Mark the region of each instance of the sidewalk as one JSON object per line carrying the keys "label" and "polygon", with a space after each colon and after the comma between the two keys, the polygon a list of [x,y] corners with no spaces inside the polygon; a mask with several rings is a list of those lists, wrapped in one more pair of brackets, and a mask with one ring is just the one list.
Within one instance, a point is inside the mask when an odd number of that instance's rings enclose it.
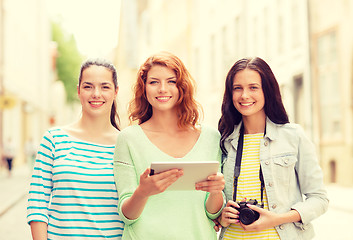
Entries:
{"label": "sidewalk", "polygon": [[352,214],[353,214],[353,205],[351,204],[350,203],[353,198],[353,187],[345,187],[335,184],[329,184],[325,186],[328,194],[329,202],[329,207],[335,210],[342,211]]}
{"label": "sidewalk", "polygon": [[12,171],[12,175],[10,178],[8,175],[7,169],[3,168],[0,168],[0,217],[8,211],[12,207],[26,196],[28,192],[30,181],[30,173],[31,171],[28,165],[24,164],[19,166],[14,166]]}

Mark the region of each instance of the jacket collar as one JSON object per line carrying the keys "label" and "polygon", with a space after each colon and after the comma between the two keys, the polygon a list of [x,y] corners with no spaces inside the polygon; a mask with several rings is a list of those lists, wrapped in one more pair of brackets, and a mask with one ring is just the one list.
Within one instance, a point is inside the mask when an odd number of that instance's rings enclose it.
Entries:
{"label": "jacket collar", "polygon": [[[266,121],[266,130],[265,139],[266,137],[269,138],[271,140],[276,140],[278,136],[278,133],[277,124],[273,123],[267,116]],[[240,128],[242,124],[242,120],[238,125],[235,125],[234,130],[226,139],[225,142],[228,143],[229,143],[236,147],[240,133]]]}
{"label": "jacket collar", "polygon": [[266,120],[266,132],[265,137],[267,137],[271,140],[276,140],[278,136],[278,124],[273,123],[268,117]]}

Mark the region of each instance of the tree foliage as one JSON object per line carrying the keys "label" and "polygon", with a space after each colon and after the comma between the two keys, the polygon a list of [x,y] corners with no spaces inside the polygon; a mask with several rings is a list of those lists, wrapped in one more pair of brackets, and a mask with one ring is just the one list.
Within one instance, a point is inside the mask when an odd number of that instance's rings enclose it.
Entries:
{"label": "tree foliage", "polygon": [[77,100],[77,92],[76,88],[78,81],[78,77],[81,65],[83,58],[78,50],[75,38],[72,34],[67,34],[58,22],[52,22],[52,40],[57,43],[57,48],[58,54],[56,64],[58,79],[63,82],[65,89],[67,97],[67,102],[71,103]]}

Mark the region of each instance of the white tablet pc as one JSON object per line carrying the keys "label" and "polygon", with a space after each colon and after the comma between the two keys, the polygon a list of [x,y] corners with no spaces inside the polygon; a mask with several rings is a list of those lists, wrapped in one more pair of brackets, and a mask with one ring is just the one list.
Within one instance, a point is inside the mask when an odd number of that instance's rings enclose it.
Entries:
{"label": "white tablet pc", "polygon": [[219,162],[215,161],[210,161],[206,162],[151,162],[151,175],[155,174],[171,169],[183,169],[183,175],[177,181],[167,188],[167,190],[195,190],[195,183],[206,180],[209,175],[215,174],[218,172]]}

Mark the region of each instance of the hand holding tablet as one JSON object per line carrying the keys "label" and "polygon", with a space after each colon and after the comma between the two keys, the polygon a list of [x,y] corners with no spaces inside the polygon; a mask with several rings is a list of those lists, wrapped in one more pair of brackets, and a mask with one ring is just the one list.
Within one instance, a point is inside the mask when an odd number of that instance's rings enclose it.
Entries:
{"label": "hand holding tablet", "polygon": [[212,175],[217,173],[219,166],[219,162],[215,161],[209,161],[205,162],[151,162],[151,171],[150,175],[152,175],[172,169],[183,169],[183,176],[178,179],[177,181],[167,188],[167,190],[195,190],[195,183],[206,180],[208,176]]}

